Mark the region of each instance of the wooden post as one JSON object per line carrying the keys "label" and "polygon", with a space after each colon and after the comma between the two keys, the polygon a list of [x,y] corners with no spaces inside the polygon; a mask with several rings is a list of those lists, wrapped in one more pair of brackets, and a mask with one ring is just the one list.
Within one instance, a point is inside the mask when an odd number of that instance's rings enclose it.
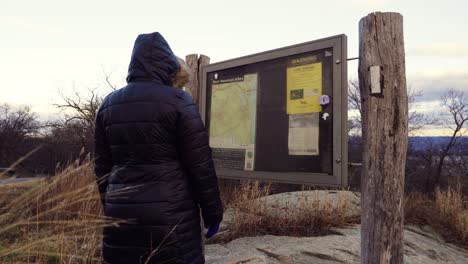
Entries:
{"label": "wooden post", "polygon": [[405,166],[408,137],[408,103],[405,70],[405,58],[403,32],[403,17],[397,13],[383,13],[377,12],[362,18],[359,24],[359,84],[361,92],[362,114],[363,161],[361,189],[362,193],[361,204],[362,211],[361,220],[362,229],[361,244],[362,263],[368,264],[383,263],[403,263],[404,185]]}
{"label": "wooden post", "polygon": [[189,83],[185,87],[187,92],[191,95],[194,101],[195,101],[195,96],[197,95],[198,85],[198,54],[191,54],[186,56],[185,60],[188,66],[190,67],[191,71],[191,75]]}
{"label": "wooden post", "polygon": [[198,54],[191,54],[186,56],[186,62],[189,67],[190,67],[191,71],[191,77],[190,81],[186,86],[187,92],[188,92],[192,95],[193,100],[198,107],[199,104],[199,97],[201,86],[201,66],[209,64],[210,59],[208,56],[204,55],[200,55],[198,58]]}
{"label": "wooden post", "polygon": [[201,54],[198,60],[198,85],[199,85],[196,102],[197,105],[200,106],[199,104],[200,102],[199,97],[200,92],[201,94],[201,90],[202,70],[202,66],[208,65],[210,63],[210,59],[208,56]]}

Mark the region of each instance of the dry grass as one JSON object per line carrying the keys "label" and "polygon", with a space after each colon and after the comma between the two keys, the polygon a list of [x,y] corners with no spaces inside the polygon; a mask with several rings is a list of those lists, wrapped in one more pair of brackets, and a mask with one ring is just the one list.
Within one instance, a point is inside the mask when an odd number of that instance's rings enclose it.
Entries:
{"label": "dry grass", "polygon": [[359,213],[356,213],[355,206],[348,200],[343,197],[338,196],[336,200],[332,203],[325,199],[321,199],[318,197],[304,197],[294,204],[290,203],[280,208],[266,199],[260,198],[271,194],[271,184],[261,184],[257,181],[246,181],[235,187],[226,189],[222,187],[222,193],[224,202],[232,213],[232,218],[228,226],[228,230],[211,240],[210,243],[219,242],[226,242],[238,238],[248,236],[255,236],[268,234],[282,236],[311,236],[322,235],[332,233],[331,227],[343,227],[359,223]]}
{"label": "dry grass", "polygon": [[[233,184],[221,184],[222,197],[224,202],[232,213],[232,219],[227,227],[229,231],[223,233],[208,242],[226,242],[241,237],[262,235],[267,234],[283,236],[313,236],[331,233],[331,227],[343,227],[360,223],[360,216],[356,213],[355,206],[345,197],[338,196],[332,205],[327,199],[314,198],[304,199],[295,204],[289,204],[281,208],[272,208],[263,197],[272,193],[272,187],[268,184],[261,184],[256,181],[246,181],[237,185]],[[405,223],[415,225],[430,226],[448,242],[468,249],[468,201],[463,195],[462,187],[460,183],[450,187],[445,190],[437,190],[433,199],[419,193],[412,193],[407,196],[405,204]]]}
{"label": "dry grass", "polygon": [[100,201],[91,164],[89,161],[81,165],[71,165],[52,179],[20,183],[15,183],[0,185],[0,263],[100,263],[101,253],[101,230],[103,226],[118,223],[114,220],[107,219],[102,215]]}
{"label": "dry grass", "polygon": [[457,184],[454,188],[449,187],[445,191],[437,190],[435,196],[435,207],[440,216],[441,223],[442,225],[450,228],[454,236],[458,238],[466,244],[468,244],[468,201],[464,198],[461,185]]}
{"label": "dry grass", "polygon": [[412,193],[407,196],[405,204],[405,220],[406,224],[425,225],[430,226],[448,242],[453,243],[468,249],[468,202],[463,193],[461,184],[458,183],[453,186],[449,187],[445,190],[436,190],[434,198],[430,198],[420,193]]}
{"label": "dry grass", "polygon": [[[88,161],[81,165],[71,165],[52,179],[0,185],[0,263],[100,263],[101,253],[101,230],[104,225],[119,224],[117,220],[107,219],[103,216],[92,168],[92,163]],[[359,223],[359,216],[354,205],[345,197],[336,196],[332,204],[329,200],[316,197],[308,197],[281,207],[276,207],[262,197],[273,194],[273,187],[269,184],[262,184],[257,181],[246,181],[241,183],[221,181],[222,198],[232,217],[227,230],[208,242],[225,242],[241,237],[269,234],[283,236],[310,236],[323,235],[332,232],[331,227],[342,227]],[[435,192],[434,200],[417,193],[408,195],[405,205],[406,223],[432,226],[438,232],[448,241],[468,248],[468,215],[467,202],[461,191],[461,185]]]}

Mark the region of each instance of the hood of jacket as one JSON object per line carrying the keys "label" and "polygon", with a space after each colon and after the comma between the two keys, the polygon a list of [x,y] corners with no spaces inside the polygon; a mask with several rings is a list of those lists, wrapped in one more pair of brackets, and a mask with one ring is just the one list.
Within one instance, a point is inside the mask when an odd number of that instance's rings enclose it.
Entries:
{"label": "hood of jacket", "polygon": [[139,81],[150,81],[162,83],[162,84],[171,86],[173,78],[180,66],[175,55],[167,42],[159,32],[153,32],[155,33],[143,34],[138,36],[135,42],[129,66],[127,78],[126,77],[127,83]]}

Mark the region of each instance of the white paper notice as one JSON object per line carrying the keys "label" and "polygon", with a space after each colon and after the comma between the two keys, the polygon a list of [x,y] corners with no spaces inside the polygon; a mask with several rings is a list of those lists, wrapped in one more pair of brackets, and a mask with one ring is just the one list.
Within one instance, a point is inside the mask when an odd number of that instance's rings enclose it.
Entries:
{"label": "white paper notice", "polygon": [[319,113],[310,113],[306,114],[299,114],[289,115],[289,126],[288,143],[289,155],[307,155],[305,156],[319,155]]}

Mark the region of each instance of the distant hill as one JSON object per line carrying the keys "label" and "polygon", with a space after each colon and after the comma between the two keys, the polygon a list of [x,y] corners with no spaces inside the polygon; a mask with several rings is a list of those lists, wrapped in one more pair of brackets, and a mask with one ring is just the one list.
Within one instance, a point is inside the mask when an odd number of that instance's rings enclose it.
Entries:
{"label": "distant hill", "polygon": [[[424,150],[432,146],[434,147],[438,147],[440,148],[448,144],[450,140],[450,137],[442,136],[437,136],[433,137],[409,137],[409,143],[413,150],[418,151]],[[457,148],[456,151],[462,152],[467,152],[468,142],[468,137],[463,137],[460,139],[460,143]]]}
{"label": "distant hill", "polygon": [[[409,145],[412,151],[421,151],[430,148],[432,145],[432,148],[441,148],[447,145],[450,141],[450,137],[446,136],[436,136],[432,137],[422,136],[415,137],[409,137]],[[468,136],[459,139],[460,142],[457,145],[457,149],[454,150],[457,152],[468,154]],[[349,141],[355,144],[360,144],[360,137],[354,136],[350,136]]]}

